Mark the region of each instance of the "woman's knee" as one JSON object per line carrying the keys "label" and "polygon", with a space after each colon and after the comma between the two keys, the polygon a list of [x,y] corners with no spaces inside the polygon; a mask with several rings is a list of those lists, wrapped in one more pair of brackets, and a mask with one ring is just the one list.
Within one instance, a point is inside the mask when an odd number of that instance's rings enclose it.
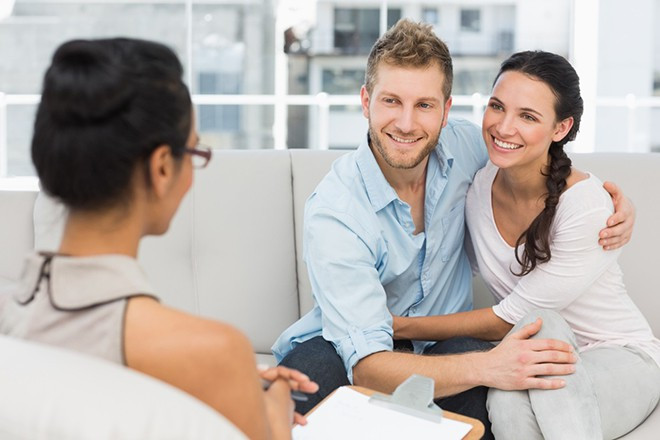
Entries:
{"label": "woman's knee", "polygon": [[536,309],[530,312],[529,312],[523,316],[517,324],[518,325],[525,325],[530,324],[541,318],[544,322],[565,321],[559,313],[553,310],[547,309]]}
{"label": "woman's knee", "polygon": [[533,337],[540,338],[549,338],[560,339],[575,345],[575,337],[571,328],[564,318],[557,311],[546,309],[538,309],[526,314],[513,328],[512,332],[534,322],[540,318],[542,321],[541,330]]}
{"label": "woman's knee", "polygon": [[520,408],[521,409],[529,407],[531,408],[528,391],[524,390],[502,390],[494,388],[490,388],[488,391],[486,403],[488,412],[491,416],[491,420],[493,420],[493,414],[506,413],[513,413],[514,409]]}

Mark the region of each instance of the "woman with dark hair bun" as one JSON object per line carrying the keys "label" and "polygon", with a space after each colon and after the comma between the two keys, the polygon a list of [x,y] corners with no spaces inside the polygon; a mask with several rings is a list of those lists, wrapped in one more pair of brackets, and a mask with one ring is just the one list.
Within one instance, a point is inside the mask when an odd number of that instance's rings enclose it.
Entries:
{"label": "woman with dark hair bun", "polygon": [[[395,338],[441,340],[456,336],[469,336],[496,341],[538,319],[543,321],[541,329],[528,343],[534,345],[534,338],[548,338],[566,341],[573,346],[577,364],[566,366],[568,375],[553,380],[562,388],[550,390],[533,389],[520,391],[490,389],[487,403],[493,434],[500,439],[614,439],[636,428],[653,410],[660,400],[660,341],[654,336],[648,323],[627,294],[617,260],[620,250],[606,252],[597,242],[598,231],[613,211],[612,200],[597,177],[574,168],[564,149],[566,143],[576,138],[583,110],[578,75],[568,61],[555,54],[539,51],[527,51],[514,54],[502,64],[483,118],[482,131],[491,161],[476,176],[467,196],[466,219],[473,248],[473,262],[498,302],[494,307],[451,315],[420,318],[394,318]],[[543,365],[531,365],[537,376],[544,376]]]}
{"label": "woman with dark hair bun", "polygon": [[[258,373],[251,345],[245,336],[231,326],[193,316],[161,305],[136,260],[140,238],[165,233],[181,201],[193,182],[193,163],[203,166],[211,159],[211,150],[199,147],[189,92],[182,80],[182,66],[174,53],[164,45],[142,40],[119,38],[115,39],[70,41],[57,49],[45,76],[42,99],[37,112],[31,155],[44,191],[62,202],[69,210],[62,241],[57,253],[36,253],[28,258],[15,300],[7,303],[0,316],[0,332],[71,349],[119,363],[169,383],[207,403],[236,425],[248,438],[290,438],[293,419],[304,424],[304,418],[294,413],[289,391],[295,389],[314,393],[318,386],[299,372],[278,366]],[[260,377],[274,382],[264,393],[261,387]]]}

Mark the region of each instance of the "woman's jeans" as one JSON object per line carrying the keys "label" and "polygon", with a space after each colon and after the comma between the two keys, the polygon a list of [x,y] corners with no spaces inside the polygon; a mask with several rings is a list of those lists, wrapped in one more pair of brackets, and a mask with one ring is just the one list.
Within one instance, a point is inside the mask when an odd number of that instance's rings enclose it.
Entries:
{"label": "woman's jeans", "polygon": [[487,402],[494,435],[498,440],[519,439],[534,440],[613,439],[623,435],[636,427],[654,410],[660,396],[660,367],[648,356],[639,349],[622,346],[606,346],[579,353],[574,333],[563,318],[558,313],[547,310],[539,310],[525,316],[511,331],[511,333],[541,317],[543,321],[541,330],[533,338],[552,338],[562,340],[572,344],[578,357],[575,374],[561,376],[566,382],[566,387],[555,390],[538,390],[508,391],[490,389]]}

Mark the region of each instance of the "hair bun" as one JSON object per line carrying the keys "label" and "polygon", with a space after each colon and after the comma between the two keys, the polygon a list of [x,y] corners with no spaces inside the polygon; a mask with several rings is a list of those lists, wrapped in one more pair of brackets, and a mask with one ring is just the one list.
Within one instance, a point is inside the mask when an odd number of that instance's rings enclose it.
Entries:
{"label": "hair bun", "polygon": [[118,57],[111,52],[112,46],[95,44],[85,40],[75,40],[64,44],[55,52],[51,65],[46,74],[42,99],[44,105],[48,107],[49,112],[54,119],[63,123],[71,122],[76,123],[92,122],[104,119],[120,111],[128,105],[133,95],[132,84],[129,77],[130,73],[126,64],[118,62]]}

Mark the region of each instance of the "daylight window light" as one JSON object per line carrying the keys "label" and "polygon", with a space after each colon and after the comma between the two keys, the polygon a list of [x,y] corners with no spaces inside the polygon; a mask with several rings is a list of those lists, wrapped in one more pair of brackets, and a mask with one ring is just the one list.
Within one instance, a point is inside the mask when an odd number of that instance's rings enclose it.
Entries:
{"label": "daylight window light", "polygon": [[14,6],[15,0],[3,0],[0,4],[0,21],[1,21],[11,16],[12,11]]}

